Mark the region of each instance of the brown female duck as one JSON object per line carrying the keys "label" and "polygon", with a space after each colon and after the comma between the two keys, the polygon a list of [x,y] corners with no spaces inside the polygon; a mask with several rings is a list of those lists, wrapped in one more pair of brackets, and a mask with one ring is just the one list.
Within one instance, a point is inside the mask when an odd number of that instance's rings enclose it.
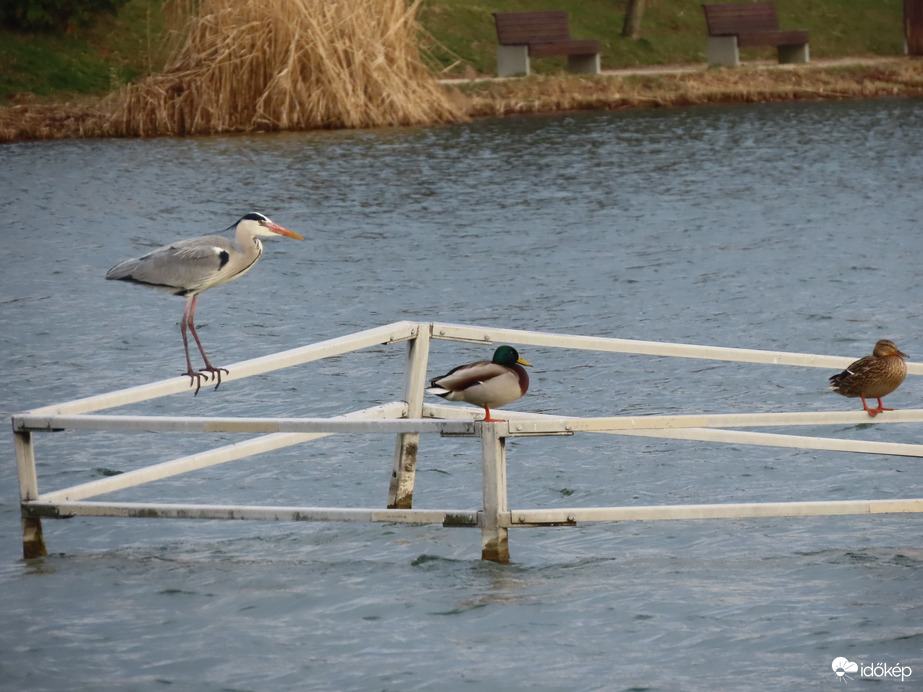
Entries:
{"label": "brown female duck", "polygon": [[[907,368],[903,359],[909,356],[899,350],[892,341],[883,339],[876,343],[872,355],[863,357],[850,365],[846,370],[829,378],[831,384],[829,389],[849,398],[861,397],[864,409],[872,418],[883,411],[889,411],[893,409],[883,407],[881,399],[896,390],[906,377]],[[878,405],[877,409],[869,409],[865,398],[877,398]]]}

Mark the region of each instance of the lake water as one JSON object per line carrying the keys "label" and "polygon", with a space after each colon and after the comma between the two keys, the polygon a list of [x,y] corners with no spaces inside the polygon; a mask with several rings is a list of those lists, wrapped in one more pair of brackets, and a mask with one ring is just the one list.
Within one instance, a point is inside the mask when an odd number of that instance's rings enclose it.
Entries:
{"label": "lake water", "polygon": [[[228,364],[403,319],[435,320],[558,332],[860,357],[886,336],[917,360],[923,357],[923,281],[920,186],[923,179],[923,100],[886,100],[562,115],[480,121],[466,126],[182,139],[73,141],[8,145],[0,148],[4,257],[0,280],[0,409],[4,414],[178,375],[184,368],[178,325],[184,303],[168,295],[103,280],[109,266],[171,240],[219,231],[252,209],[306,236],[306,241],[269,240],[261,263],[243,279],[202,295],[197,314],[203,342],[215,364]],[[596,524],[510,531],[511,565],[482,563],[478,530],[380,525],[79,519],[43,522],[49,557],[23,562],[13,441],[9,438],[0,466],[0,690],[536,690],[826,689],[843,682],[831,669],[833,659],[913,668],[903,683],[886,676],[875,690],[920,688],[923,677],[923,542],[919,515]],[[513,440],[508,449],[511,507],[529,507],[921,497],[920,459],[607,436]],[[850,410],[859,404],[827,391],[825,371],[523,347],[534,368],[531,391],[510,409],[574,415]],[[394,439],[345,437],[255,457],[119,493],[105,499],[384,507]],[[400,398],[402,347],[383,347],[167,400],[131,410],[196,415],[326,416]],[[179,456],[240,438],[67,433],[36,437],[40,489],[51,490]],[[424,440],[414,506],[478,508],[480,447],[465,439]],[[919,443],[917,424],[800,429],[798,433]],[[491,352],[486,346],[437,342],[429,359],[432,376]],[[920,382],[912,377],[885,402],[899,408],[919,407]],[[859,670],[850,682],[862,689],[873,685]]]}

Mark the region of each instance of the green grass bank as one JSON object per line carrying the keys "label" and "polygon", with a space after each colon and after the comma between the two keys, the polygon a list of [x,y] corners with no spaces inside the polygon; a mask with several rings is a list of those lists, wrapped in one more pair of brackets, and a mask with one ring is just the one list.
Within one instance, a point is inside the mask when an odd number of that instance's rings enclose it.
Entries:
{"label": "green grass bank", "polygon": [[[416,15],[426,31],[423,41],[429,62],[446,76],[493,75],[496,41],[492,12],[540,9],[563,9],[568,12],[574,37],[595,38],[601,40],[603,69],[704,62],[705,24],[700,2],[685,0],[648,0],[639,41],[620,37],[625,12],[623,0],[421,0]],[[162,69],[168,55],[168,34],[161,0],[131,0],[116,17],[105,17],[93,29],[76,28],[63,37],[0,31],[0,105],[33,100],[67,100],[79,95],[102,95],[136,78]],[[812,59],[846,56],[897,56],[903,53],[902,0],[776,0],[782,28],[810,30]],[[563,70],[563,60],[553,58],[534,61],[533,66],[537,73],[556,74]],[[745,61],[771,58],[771,49],[746,49],[741,56]]]}
{"label": "green grass bank", "polygon": [[[470,2],[466,0],[424,0],[418,13],[421,22],[434,39],[430,52],[444,69],[458,62],[450,71],[492,74],[495,69],[496,36],[492,12],[543,9],[565,9],[568,13],[572,37],[600,39],[603,70],[640,66],[700,63],[705,62],[706,26],[700,0],[647,0],[640,40],[624,39],[621,34],[624,17],[625,0],[496,0],[489,2]],[[810,33],[811,58],[825,58],[845,56],[896,56],[903,53],[903,0],[775,0],[782,29],[807,29]],[[563,69],[564,59],[533,60],[536,72],[550,72]],[[742,60],[766,59],[775,55],[772,48],[754,48],[741,51]]]}

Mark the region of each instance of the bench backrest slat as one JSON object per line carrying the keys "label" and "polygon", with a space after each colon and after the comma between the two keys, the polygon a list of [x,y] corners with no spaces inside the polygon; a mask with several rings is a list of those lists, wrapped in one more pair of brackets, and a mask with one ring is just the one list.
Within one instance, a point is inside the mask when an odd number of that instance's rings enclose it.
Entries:
{"label": "bench backrest slat", "polygon": [[728,35],[733,35],[741,33],[778,30],[779,26],[776,8],[773,2],[749,2],[745,3],[710,4],[703,5],[709,35],[715,36]]}
{"label": "bench backrest slat", "polygon": [[537,42],[550,42],[570,39],[567,17],[566,11],[537,11],[535,12],[495,13],[495,17],[498,40],[501,45],[519,45]]}

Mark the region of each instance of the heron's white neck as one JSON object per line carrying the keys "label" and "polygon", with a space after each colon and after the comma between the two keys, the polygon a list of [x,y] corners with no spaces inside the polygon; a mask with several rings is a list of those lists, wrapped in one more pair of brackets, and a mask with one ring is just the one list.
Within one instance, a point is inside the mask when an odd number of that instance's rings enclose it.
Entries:
{"label": "heron's white neck", "polygon": [[246,267],[241,273],[249,269],[261,256],[263,249],[262,243],[257,236],[257,232],[262,229],[258,225],[240,223],[236,230],[235,242],[240,249],[242,254],[242,259],[241,264]]}

